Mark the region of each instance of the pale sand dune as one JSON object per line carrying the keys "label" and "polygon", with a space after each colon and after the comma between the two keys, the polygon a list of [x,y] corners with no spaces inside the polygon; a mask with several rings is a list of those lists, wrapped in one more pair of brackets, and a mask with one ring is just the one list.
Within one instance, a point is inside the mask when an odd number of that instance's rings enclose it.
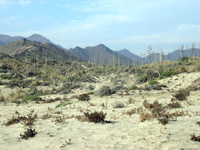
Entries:
{"label": "pale sand dune", "polygon": [[[185,73],[169,78],[160,80],[159,83],[167,85],[169,87],[159,91],[138,91],[138,90],[129,92],[129,95],[120,95],[118,93],[111,96],[103,97],[90,96],[91,100],[88,102],[79,102],[75,99],[71,99],[73,104],[60,108],[55,108],[59,101],[47,104],[37,104],[33,102],[17,105],[13,103],[0,103],[0,150],[59,150],[61,145],[62,145],[71,138],[71,144],[66,146],[64,149],[79,150],[77,149],[86,150],[98,150],[102,149],[109,150],[118,150],[127,149],[134,150],[139,149],[144,150],[148,149],[153,150],[170,150],[174,149],[195,150],[200,150],[200,142],[195,142],[190,140],[190,134],[200,135],[200,126],[195,123],[200,120],[200,115],[193,115],[196,111],[200,112],[200,90],[192,91],[186,101],[181,102],[182,108],[167,110],[173,112],[177,110],[182,111],[188,111],[190,115],[178,117],[177,120],[172,120],[166,125],[159,124],[157,119],[147,120],[144,122],[140,122],[140,115],[138,114],[127,115],[126,112],[131,109],[140,107],[145,99],[151,103],[156,100],[164,105],[170,104],[173,93],[178,90],[195,84],[194,81],[200,78],[200,73]],[[24,126],[20,123],[15,124],[8,127],[1,124],[13,115],[14,115],[16,110],[25,116],[33,108],[37,113],[39,118],[35,121],[33,125],[36,129],[37,133],[34,137],[27,140],[18,140],[19,135],[24,132]],[[74,118],[64,120],[64,122],[55,124],[51,118],[44,120],[40,118],[44,113],[48,113],[54,116],[60,116],[83,115],[83,112],[94,112],[95,110],[107,113],[106,120],[112,121],[112,123],[98,123],[82,122]],[[85,89],[74,91],[74,94],[62,95],[56,95],[46,96],[46,98],[65,97],[70,98],[72,95],[84,93]],[[126,106],[122,108],[113,108],[113,103],[116,101],[123,101]],[[110,83],[106,79],[102,79],[100,83],[95,86],[99,87]],[[128,103],[130,97],[134,100],[132,104]],[[106,108],[101,106],[103,102],[108,107]],[[62,111],[61,114],[55,114],[56,111]],[[90,106],[92,102],[95,106]],[[107,83],[102,82],[106,80]]]}

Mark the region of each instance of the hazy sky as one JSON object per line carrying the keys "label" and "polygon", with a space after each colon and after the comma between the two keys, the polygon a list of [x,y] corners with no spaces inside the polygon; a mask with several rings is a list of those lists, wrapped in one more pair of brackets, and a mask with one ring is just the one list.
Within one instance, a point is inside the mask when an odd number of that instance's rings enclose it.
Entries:
{"label": "hazy sky", "polygon": [[149,44],[152,44],[154,50],[157,51],[162,48],[165,52],[172,51],[180,47],[180,44],[184,44],[187,47],[191,47],[191,43],[195,42],[196,46],[200,47],[200,0],[0,0],[0,34],[18,35],[27,37],[35,33],[41,34],[49,39],[53,42],[67,48],[78,46],[83,47],[96,45],[102,43],[114,50],[119,50],[125,48],[136,54],[145,53]]}

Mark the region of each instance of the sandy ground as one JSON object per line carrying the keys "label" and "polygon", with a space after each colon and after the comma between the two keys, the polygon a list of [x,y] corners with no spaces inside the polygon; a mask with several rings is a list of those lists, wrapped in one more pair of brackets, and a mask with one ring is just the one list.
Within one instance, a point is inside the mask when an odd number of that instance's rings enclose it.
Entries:
{"label": "sandy ground", "polygon": [[[194,133],[198,137],[200,134],[200,126],[196,122],[200,121],[200,90],[192,91],[186,100],[181,102],[181,108],[169,109],[168,112],[181,111],[188,112],[187,116],[181,116],[174,120],[170,120],[168,124],[164,125],[160,124],[156,118],[142,122],[140,120],[140,115],[138,114],[127,115],[126,112],[135,108],[142,107],[145,99],[147,102],[152,103],[156,100],[161,104],[166,105],[170,103],[174,93],[180,89],[186,88],[191,85],[195,86],[200,85],[200,73],[183,73],[170,78],[160,80],[159,83],[169,86],[159,91],[154,90],[148,91],[137,90],[127,93],[122,91],[110,96],[100,97],[94,96],[90,96],[91,100],[87,102],[79,101],[75,98],[70,97],[75,94],[61,95],[57,95],[45,96],[46,99],[58,97],[67,97],[73,103],[64,107],[54,108],[61,102],[57,101],[52,103],[38,104],[34,102],[18,105],[14,103],[0,103],[0,150],[55,150],[59,149],[90,150],[90,149],[97,150],[103,149],[110,150],[119,150],[123,149],[132,150],[144,150],[148,149],[155,150],[170,150],[174,149],[181,150],[200,150],[200,142],[190,141],[190,135]],[[21,123],[14,124],[8,127],[2,124],[14,115],[16,111],[23,115],[28,114],[33,108],[38,117],[31,127],[36,128],[37,133],[34,137],[27,140],[19,140],[20,134],[24,132],[25,128],[23,124]],[[52,120],[56,116],[68,117],[74,115],[83,115],[84,112],[93,112],[95,111],[102,111],[107,114],[105,119],[112,122],[110,123],[100,123],[82,122],[73,117],[66,119],[60,123],[56,123]],[[109,84],[106,78],[101,78],[101,81],[98,86]],[[124,108],[114,108],[114,106],[118,101],[124,104]],[[43,114],[48,114],[54,116],[48,119],[42,119]],[[84,89],[75,91],[76,94],[81,94],[85,92]],[[65,142],[66,140],[68,144],[62,148],[61,147]],[[147,112],[145,108],[143,112]]]}

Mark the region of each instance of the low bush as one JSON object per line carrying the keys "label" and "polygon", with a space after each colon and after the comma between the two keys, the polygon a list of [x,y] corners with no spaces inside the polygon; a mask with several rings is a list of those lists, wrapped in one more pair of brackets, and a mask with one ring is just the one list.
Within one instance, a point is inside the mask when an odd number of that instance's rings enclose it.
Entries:
{"label": "low bush", "polygon": [[177,100],[182,101],[184,100],[190,95],[190,91],[185,89],[183,89],[179,90],[175,95],[173,95]]}
{"label": "low bush", "polygon": [[105,121],[106,113],[101,112],[103,111],[99,112],[96,111],[92,113],[87,113],[89,112],[83,114],[88,118],[89,122],[100,123],[100,122],[104,122]]}
{"label": "low bush", "polygon": [[158,84],[158,81],[154,80],[152,80],[148,82],[149,85],[153,85]]}
{"label": "low bush", "polygon": [[81,101],[86,101],[90,100],[90,99],[89,95],[85,94],[82,94],[78,96],[77,99]]}
{"label": "low bush", "polygon": [[38,96],[34,95],[29,95],[27,96],[26,96],[22,99],[25,101],[41,101],[43,99]]}
{"label": "low bush", "polygon": [[193,142],[194,141],[200,142],[200,136],[195,136],[197,135],[194,134],[190,135],[192,137],[190,138]]}
{"label": "low bush", "polygon": [[127,89],[129,90],[135,90],[139,87],[135,86],[132,86]]}
{"label": "low bush", "polygon": [[161,73],[160,78],[161,79],[173,76],[174,75],[178,74],[179,73],[173,70],[168,70],[170,71],[163,72]]}
{"label": "low bush", "polygon": [[26,139],[26,140],[30,138],[35,136],[37,133],[35,130],[35,127],[34,129],[30,128],[28,128],[22,135],[21,133],[19,139]]}
{"label": "low bush", "polygon": [[100,88],[100,90],[95,92],[96,97],[97,96],[102,96],[100,97],[104,96],[108,96],[113,94],[117,92],[112,90],[111,90],[109,86],[104,86]]}

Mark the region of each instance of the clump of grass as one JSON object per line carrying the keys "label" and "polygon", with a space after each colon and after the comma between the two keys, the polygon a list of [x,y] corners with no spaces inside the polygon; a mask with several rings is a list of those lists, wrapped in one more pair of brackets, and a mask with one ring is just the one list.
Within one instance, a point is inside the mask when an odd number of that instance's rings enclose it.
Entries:
{"label": "clump of grass", "polygon": [[132,86],[127,89],[129,90],[135,90],[139,88],[136,86]]}
{"label": "clump of grass", "polygon": [[41,101],[43,99],[38,96],[34,95],[29,95],[27,96],[26,96],[22,99],[25,101]]}
{"label": "clump of grass", "polygon": [[81,101],[86,101],[90,100],[90,99],[89,95],[85,94],[82,94],[78,96],[77,99]]}
{"label": "clump of grass", "polygon": [[105,122],[106,113],[101,112],[103,111],[99,112],[96,111],[92,113],[87,113],[89,112],[83,114],[88,118],[89,122],[100,123],[101,122]]}
{"label": "clump of grass", "polygon": [[19,139],[26,139],[26,140],[33,137],[38,133],[35,131],[35,127],[34,129],[30,128],[28,128],[22,135],[21,133]]}
{"label": "clump of grass", "polygon": [[60,107],[64,107],[68,105],[71,105],[73,103],[68,101],[67,102],[61,103],[57,105],[56,104],[56,108]]}
{"label": "clump of grass", "polygon": [[148,82],[149,85],[153,85],[158,84],[158,81],[154,80],[152,80]]}

